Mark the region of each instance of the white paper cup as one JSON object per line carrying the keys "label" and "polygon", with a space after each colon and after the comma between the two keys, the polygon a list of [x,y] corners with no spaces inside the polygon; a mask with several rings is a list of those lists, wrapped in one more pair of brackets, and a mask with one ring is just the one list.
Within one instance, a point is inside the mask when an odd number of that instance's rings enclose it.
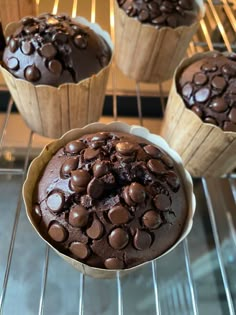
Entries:
{"label": "white paper cup", "polygon": [[171,78],[178,64],[184,57],[189,44],[193,36],[196,32],[199,26],[199,22],[205,13],[205,8],[202,0],[198,0],[197,3],[199,10],[198,20],[190,26],[182,26],[175,28],[165,27],[158,29],[151,25],[141,23],[136,19],[127,15],[118,5],[116,0],[115,1],[115,54],[116,64],[125,75],[139,82],[155,83],[164,81]]}
{"label": "white paper cup", "polygon": [[[113,131],[129,133],[143,138],[161,148],[170,155],[175,162],[181,178],[184,184],[188,208],[188,213],[184,228],[181,235],[176,243],[164,253],[156,259],[158,259],[171,251],[187,236],[191,229],[193,222],[193,217],[195,210],[195,197],[193,193],[193,185],[191,177],[187,171],[183,167],[182,161],[178,154],[170,148],[164,139],[159,136],[152,134],[145,128],[138,126],[132,126],[119,122],[113,122],[109,124],[94,123],[79,129],[75,129],[68,132],[59,139],[52,142],[46,146],[38,157],[34,159],[29,168],[26,180],[23,187],[23,196],[27,214],[29,220],[32,225],[41,238],[61,257],[81,272],[86,275],[98,278],[112,278],[116,277],[116,270],[109,270],[91,267],[60,252],[44,239],[40,233],[32,215],[33,195],[41,174],[47,164],[55,153],[68,142],[77,139],[86,134],[102,131]],[[134,270],[135,270],[148,263],[149,262],[144,263],[129,269],[119,270],[121,276],[129,273]]]}
{"label": "white paper cup", "polygon": [[[54,87],[47,85],[35,85],[25,80],[15,78],[12,74],[2,67],[0,67],[6,83],[19,111],[29,128],[40,135],[52,138],[58,138],[67,131],[73,128],[82,127],[88,124],[99,120],[102,112],[109,72],[112,61],[112,56],[109,64],[96,74],[77,83],[67,83],[63,84],[58,87]],[[77,17],[75,21],[84,25],[88,26],[98,34],[103,37],[113,52],[113,45],[107,32],[103,31],[98,24],[88,22],[85,18]],[[12,34],[17,27],[18,23],[12,23],[7,26],[5,34]]]}

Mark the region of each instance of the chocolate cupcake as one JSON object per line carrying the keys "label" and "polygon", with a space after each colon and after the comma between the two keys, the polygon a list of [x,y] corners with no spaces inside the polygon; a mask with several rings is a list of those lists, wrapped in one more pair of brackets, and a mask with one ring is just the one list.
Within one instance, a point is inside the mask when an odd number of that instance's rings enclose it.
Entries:
{"label": "chocolate cupcake", "polygon": [[204,16],[204,7],[202,1],[188,0],[170,1],[162,0],[158,1],[154,0],[147,1],[143,0],[139,1],[129,0],[115,0],[115,21],[116,59],[118,67],[128,76],[138,81],[147,82],[161,82],[171,78],[177,65],[185,55],[189,43],[197,29],[199,20]]}
{"label": "chocolate cupcake", "polygon": [[[53,143],[33,162],[24,187],[24,196],[28,215],[31,222],[43,238],[64,258],[80,270],[95,277],[110,277],[116,274],[109,269],[118,270],[129,270],[159,257],[173,248],[178,243],[189,228],[194,208],[191,181],[175,154],[168,147],[160,137],[149,134],[146,129],[139,127],[133,129],[121,123],[115,123],[107,126],[99,124],[89,126],[84,130],[73,130],[57,141]],[[139,137],[143,135],[146,139]]]}
{"label": "chocolate cupcake", "polygon": [[236,132],[236,55],[227,53],[223,54],[216,52],[207,52],[209,53],[197,54],[191,58],[185,60],[176,71],[172,88],[169,98],[166,113],[164,128],[162,134],[170,144],[182,157],[186,167],[192,175],[199,176],[219,176],[229,172],[236,166],[236,146],[235,142]]}
{"label": "chocolate cupcake", "polygon": [[[51,137],[58,137],[71,128],[81,126],[99,119],[101,114],[112,51],[108,35],[97,26],[89,23],[84,18],[76,21],[65,15],[44,14],[38,17],[25,17],[19,23],[10,25],[7,31],[6,46],[3,58],[3,74],[19,110],[31,129],[40,134]],[[22,96],[22,89],[26,90],[26,94]]]}

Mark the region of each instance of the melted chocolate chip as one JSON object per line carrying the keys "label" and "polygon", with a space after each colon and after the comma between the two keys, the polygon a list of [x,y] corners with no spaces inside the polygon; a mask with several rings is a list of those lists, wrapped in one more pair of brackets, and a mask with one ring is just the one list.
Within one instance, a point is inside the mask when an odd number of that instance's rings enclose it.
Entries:
{"label": "melted chocolate chip", "polygon": [[155,173],[156,174],[164,174],[166,171],[166,169],[164,165],[161,161],[152,159],[148,161],[147,165],[151,172]]}
{"label": "melted chocolate chip", "polygon": [[89,255],[90,252],[88,247],[87,245],[80,242],[72,242],[70,245],[69,249],[71,253],[77,257],[77,258],[82,259],[86,259]]}
{"label": "melted chocolate chip", "polygon": [[205,102],[209,99],[210,95],[210,91],[209,88],[202,88],[198,90],[195,94],[195,98],[197,102],[201,103]]}
{"label": "melted chocolate chip", "polygon": [[19,42],[18,39],[16,39],[12,38],[9,43],[9,48],[12,53],[13,53],[17,50],[19,46]]}
{"label": "melted chocolate chip", "polygon": [[57,222],[55,222],[51,224],[48,231],[49,236],[55,241],[58,242],[63,242],[67,239],[68,235],[68,232],[64,226]]}
{"label": "melted chocolate chip", "polygon": [[86,147],[84,143],[80,141],[71,141],[73,142],[69,142],[65,147],[65,152],[68,153],[73,154],[77,154]]}
{"label": "melted chocolate chip", "polygon": [[48,67],[50,71],[50,72],[54,73],[54,74],[59,76],[61,74],[62,70],[62,64],[57,60],[52,60],[48,63]]}
{"label": "melted chocolate chip", "polygon": [[74,42],[77,47],[81,49],[85,49],[87,47],[88,43],[87,38],[81,35],[77,35],[74,39]]}
{"label": "melted chocolate chip", "polygon": [[78,161],[79,161],[78,157],[73,157],[68,159],[62,164],[60,173],[62,178],[67,178],[71,175],[71,171],[75,170],[78,166]]}
{"label": "melted chocolate chip", "polygon": [[209,106],[213,111],[218,112],[223,112],[227,110],[228,106],[224,99],[219,97],[218,97],[214,99],[213,99]]}
{"label": "melted chocolate chip", "polygon": [[42,213],[39,205],[34,205],[33,208],[32,215],[34,220],[37,226],[41,221],[42,217]]}
{"label": "melted chocolate chip", "polygon": [[129,211],[124,207],[120,205],[119,205],[110,209],[108,213],[108,216],[111,222],[116,225],[123,224],[127,223],[129,219]]}
{"label": "melted chocolate chip", "polygon": [[104,263],[105,267],[108,269],[114,269],[116,270],[125,268],[124,267],[124,262],[117,258],[113,257],[111,258],[107,258]]}
{"label": "melted chocolate chip", "polygon": [[118,152],[123,155],[130,155],[137,150],[137,146],[133,143],[129,142],[119,142],[118,144],[117,142],[116,148],[117,152]]}
{"label": "melted chocolate chip", "polygon": [[156,229],[162,224],[162,220],[160,215],[157,211],[153,210],[149,210],[144,214],[142,219],[143,223],[147,228],[152,229]]}
{"label": "melted chocolate chip", "polygon": [[151,246],[152,240],[151,236],[148,232],[137,229],[135,234],[134,237],[133,241],[134,247],[138,250],[143,250],[147,249]]}
{"label": "melted chocolate chip", "polygon": [[146,192],[144,187],[140,184],[135,182],[131,184],[129,188],[129,195],[133,202],[134,201],[136,203],[140,203],[144,202],[146,196]]}
{"label": "melted chocolate chip", "polygon": [[87,187],[88,184],[91,178],[91,177],[88,171],[78,169],[80,170],[75,170],[71,172],[71,181],[72,185],[82,187]]}
{"label": "melted chocolate chip", "polygon": [[205,74],[200,72],[200,73],[195,74],[194,77],[194,82],[196,85],[200,85],[200,86],[205,84],[208,80],[207,76]]}
{"label": "melted chocolate chip", "polygon": [[53,44],[52,43],[48,43],[43,45],[40,51],[42,55],[43,56],[47,58],[48,59],[53,59],[57,53],[57,51]]}
{"label": "melted chocolate chip", "polygon": [[61,212],[64,206],[65,200],[64,194],[61,192],[57,191],[52,193],[48,196],[46,203],[47,201],[47,205],[51,211],[56,212]]}
{"label": "melted chocolate chip", "polygon": [[34,48],[32,44],[28,41],[25,41],[21,43],[21,49],[23,53],[23,54],[28,55],[32,54],[32,53],[34,50]]}
{"label": "melted chocolate chip", "polygon": [[149,155],[154,158],[160,158],[162,154],[160,150],[154,146],[152,145],[147,145],[143,148],[145,152]]}
{"label": "melted chocolate chip", "polygon": [[87,235],[92,239],[100,239],[103,233],[103,226],[101,222],[97,219],[95,218],[92,223],[92,224],[86,231]]}
{"label": "melted chocolate chip", "polygon": [[127,245],[129,241],[129,236],[126,231],[120,228],[115,228],[108,237],[110,246],[115,249],[120,250],[127,246]]}
{"label": "melted chocolate chip", "polygon": [[158,210],[163,211],[168,211],[170,209],[171,203],[170,197],[163,194],[159,194],[155,196],[153,201],[154,201],[155,206]]}
{"label": "melted chocolate chip", "polygon": [[233,107],[230,112],[229,114],[229,118],[231,121],[232,122],[236,124],[236,107]]}
{"label": "melted chocolate chip", "polygon": [[99,155],[100,151],[100,149],[94,150],[96,149],[87,148],[86,150],[85,148],[84,155],[84,159],[86,160],[90,160],[94,159]]}
{"label": "melted chocolate chip", "polygon": [[12,70],[17,70],[19,67],[19,60],[17,58],[13,57],[12,57],[8,59],[7,64],[8,68]]}
{"label": "melted chocolate chip", "polygon": [[109,164],[104,161],[102,161],[98,160],[94,165],[93,168],[93,172],[94,176],[98,178],[99,177],[106,175],[109,171]]}
{"label": "melted chocolate chip", "polygon": [[74,227],[83,227],[87,225],[89,216],[89,212],[82,206],[78,205],[74,205],[70,210],[69,215],[69,223]]}
{"label": "melted chocolate chip", "polygon": [[103,193],[104,189],[104,185],[103,182],[95,178],[93,178],[89,183],[87,188],[87,192],[89,196],[90,196],[94,199],[96,199],[100,198]]}

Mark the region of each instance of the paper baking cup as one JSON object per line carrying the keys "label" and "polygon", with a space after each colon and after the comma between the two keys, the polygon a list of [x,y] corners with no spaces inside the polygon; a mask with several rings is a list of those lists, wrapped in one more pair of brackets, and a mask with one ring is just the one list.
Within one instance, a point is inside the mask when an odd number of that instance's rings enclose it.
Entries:
{"label": "paper baking cup", "polygon": [[[15,78],[12,74],[2,67],[1,70],[6,83],[19,111],[29,128],[40,135],[52,138],[58,138],[67,131],[73,128],[82,127],[92,122],[98,121],[102,113],[103,106],[107,82],[112,59],[111,57],[110,63],[96,74],[77,83],[69,83],[60,85],[58,88],[47,85],[35,85],[25,80]],[[74,20],[89,27],[104,38],[113,52],[113,46],[110,37],[107,32],[103,31],[99,25],[89,22],[83,18],[79,17]],[[10,35],[19,23],[11,23],[7,28],[5,33]]]}
{"label": "paper baking cup", "polygon": [[0,0],[0,19],[2,23],[3,27],[4,30],[6,26],[6,25],[11,22],[20,20],[22,17],[27,16],[35,16],[36,12],[36,1],[34,0]]}
{"label": "paper baking cup", "polygon": [[[193,187],[192,180],[188,172],[183,167],[182,161],[178,154],[169,147],[165,140],[159,136],[152,134],[145,128],[137,126],[130,126],[126,124],[118,122],[113,122],[109,124],[93,123],[83,128],[71,130],[59,139],[52,142],[46,146],[38,157],[34,159],[29,168],[26,180],[23,187],[23,196],[28,218],[36,231],[40,236],[57,254],[84,274],[97,278],[111,278],[116,277],[116,270],[109,270],[91,267],[60,252],[44,239],[40,233],[32,215],[33,195],[43,170],[52,157],[58,150],[60,148],[64,146],[69,142],[89,133],[95,133],[101,131],[116,131],[128,133],[145,138],[148,141],[160,147],[170,155],[176,163],[176,166],[178,170],[185,187],[186,196],[188,204],[188,214],[182,234],[176,243],[164,253],[156,259],[158,259],[172,250],[187,236],[191,229],[193,221],[193,217],[195,210],[195,197],[193,193]],[[148,263],[148,262],[139,265],[125,270],[119,270],[120,275],[124,275]]]}
{"label": "paper baking cup", "polygon": [[[145,82],[150,83],[161,82],[171,78],[178,64],[184,57],[189,44],[199,25],[199,21],[195,22],[190,26],[182,26],[175,28],[165,27],[158,29],[151,25],[141,23],[135,18],[127,16],[123,9],[119,8],[116,0],[115,1],[115,57],[117,65],[125,75],[139,82]],[[203,17],[205,12],[205,8],[203,4],[202,0],[198,0],[199,14],[199,20]]]}
{"label": "paper baking cup", "polygon": [[199,53],[190,58],[185,59],[176,70],[168,100],[163,126],[161,134],[166,140],[172,148],[178,152],[182,158],[185,167],[192,174],[190,175],[198,177],[205,176],[220,176],[230,172],[236,167],[236,133],[223,131],[221,128],[212,124],[204,123],[194,112],[189,109],[187,109],[182,98],[178,93],[176,83],[181,72],[192,63],[208,56],[212,56],[213,52],[209,52],[205,53]]}

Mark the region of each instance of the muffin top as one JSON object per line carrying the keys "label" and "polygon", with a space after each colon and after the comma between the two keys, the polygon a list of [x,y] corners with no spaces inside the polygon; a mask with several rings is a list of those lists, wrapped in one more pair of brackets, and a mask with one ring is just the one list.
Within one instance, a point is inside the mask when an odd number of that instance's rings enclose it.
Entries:
{"label": "muffin top", "polygon": [[68,255],[91,266],[110,269],[118,269],[129,268],[158,257],[175,243],[180,236],[185,225],[188,210],[184,186],[176,167],[175,163],[164,151],[149,143],[145,139],[124,133],[112,132],[100,132],[95,134],[89,134],[67,144],[54,155],[45,168],[35,191],[33,209],[33,219],[43,237],[49,241],[55,248]]}
{"label": "muffin top", "polygon": [[16,77],[26,80],[36,85],[41,84],[51,85],[56,87],[64,83],[76,83],[97,73],[110,62],[111,52],[109,47],[105,40],[88,27],[77,23],[66,15],[60,15],[44,14],[37,17],[26,17],[21,20],[18,27],[13,34],[6,39],[6,46],[3,57],[4,67]]}
{"label": "muffin top", "polygon": [[148,23],[158,28],[166,26],[173,28],[180,26],[188,26],[192,24],[197,21],[198,15],[198,8],[194,0],[130,0],[117,0],[119,6],[125,11],[128,16],[137,18],[141,23]]}
{"label": "muffin top", "polygon": [[236,54],[221,54],[216,52],[209,56],[195,62],[184,69],[177,79],[177,86],[179,94],[182,96],[186,106],[201,118],[204,122],[213,124],[218,126],[225,131],[232,131],[236,132]]}

